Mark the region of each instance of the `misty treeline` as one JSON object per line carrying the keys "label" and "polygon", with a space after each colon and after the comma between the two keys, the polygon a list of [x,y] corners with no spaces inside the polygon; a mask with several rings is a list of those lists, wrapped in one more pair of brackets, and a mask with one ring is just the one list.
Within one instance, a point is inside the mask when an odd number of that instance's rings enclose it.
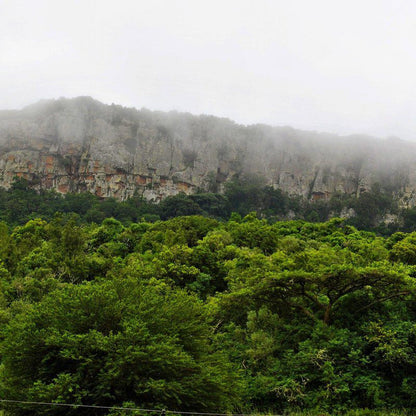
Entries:
{"label": "misty treeline", "polygon": [[[100,224],[80,223],[78,215],[67,216],[60,214],[49,221],[34,219],[16,227],[0,222],[0,398],[11,400],[206,412],[254,412],[279,414],[283,412],[310,411],[320,414],[380,415],[399,410],[411,412],[416,409],[416,233],[396,233],[388,238],[358,230],[339,218],[323,223],[292,221],[270,223],[251,214],[242,218],[236,214],[227,222],[201,216],[178,217],[165,221],[124,223],[109,217]],[[0,403],[7,415],[71,415],[136,414],[115,411]]]}
{"label": "misty treeline", "polygon": [[251,212],[256,212],[258,217],[272,222],[291,219],[301,219],[312,222],[322,222],[334,217],[347,217],[346,222],[360,229],[374,231],[382,235],[389,235],[398,231],[410,232],[416,228],[416,208],[399,208],[393,192],[384,190],[376,183],[369,192],[362,193],[358,199],[355,195],[335,194],[328,200],[308,200],[299,196],[290,196],[282,190],[263,185],[263,179],[253,176],[245,176],[229,181],[224,187],[224,193],[201,192],[190,195],[180,194],[165,198],[159,203],[152,203],[137,195],[125,201],[118,201],[113,198],[102,199],[89,193],[70,194],[62,195],[52,190],[36,191],[30,188],[29,183],[23,179],[16,179],[9,190],[0,189],[0,219],[12,226],[23,224],[32,218],[53,219],[57,212],[65,214],[76,214],[79,222],[100,224],[105,218],[112,217],[126,224],[144,219],[151,222],[187,215],[199,215],[227,221],[231,215],[245,216]]}

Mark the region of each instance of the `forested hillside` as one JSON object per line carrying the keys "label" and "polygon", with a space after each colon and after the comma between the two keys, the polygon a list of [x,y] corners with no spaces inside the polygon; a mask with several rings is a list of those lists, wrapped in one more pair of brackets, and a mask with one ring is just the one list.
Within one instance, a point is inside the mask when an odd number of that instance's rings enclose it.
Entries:
{"label": "forested hillside", "polygon": [[119,201],[114,198],[100,198],[90,193],[68,193],[63,195],[51,190],[34,191],[26,180],[16,178],[8,190],[0,189],[0,219],[12,226],[25,224],[29,219],[38,218],[52,220],[57,212],[65,214],[76,214],[79,221],[85,223],[101,223],[105,218],[113,217],[126,225],[141,220],[152,222],[187,215],[200,215],[221,220],[228,220],[233,213],[244,216],[251,212],[256,212],[258,217],[272,222],[291,219],[300,219],[312,222],[323,222],[335,217],[342,217],[346,219],[346,224],[352,225],[362,230],[373,231],[381,235],[389,235],[398,231],[410,232],[416,229],[416,208],[404,208],[399,206],[393,194],[385,191],[376,183],[370,190],[357,197],[343,194],[335,194],[328,200],[308,201],[303,198],[289,195],[281,190],[262,185],[256,177],[235,179],[227,183],[223,193],[197,192],[189,195],[182,193],[165,198],[159,203],[149,201],[137,194],[125,201]]}
{"label": "forested hillside", "polygon": [[[51,220],[32,219],[22,225],[0,224],[0,321],[0,399],[205,412],[266,412],[313,411],[327,415],[357,409],[412,410],[416,409],[416,300],[415,296],[416,234],[396,233],[387,238],[358,230],[339,218],[322,224],[298,221],[268,222],[250,214],[244,217],[234,214],[228,222],[200,216],[185,216],[151,223],[144,220],[129,223],[106,217],[100,224],[83,221],[79,215],[57,214]],[[7,415],[84,415],[121,414],[102,410],[2,403]]]}
{"label": "forested hillside", "polygon": [[416,57],[416,0],[383,1],[341,0],[118,0],[0,0],[0,416],[416,416]]}

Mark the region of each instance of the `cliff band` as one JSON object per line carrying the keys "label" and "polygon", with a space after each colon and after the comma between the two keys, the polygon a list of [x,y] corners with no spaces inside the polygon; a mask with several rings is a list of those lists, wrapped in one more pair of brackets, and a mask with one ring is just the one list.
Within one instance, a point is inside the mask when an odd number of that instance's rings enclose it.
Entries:
{"label": "cliff band", "polygon": [[374,183],[379,183],[384,189],[392,191],[403,205],[412,206],[416,205],[416,144],[398,139],[379,139],[357,135],[345,137],[328,134],[296,130],[289,127],[272,127],[264,125],[241,126],[227,119],[173,112],[166,113],[132,109],[114,105],[105,105],[86,96],[73,99],[45,100],[18,111],[0,111],[0,186],[9,188],[15,177],[26,178],[35,189],[55,189],[60,193],[89,191],[101,197],[113,197],[123,200],[137,192],[152,201],[181,192],[191,193],[197,190],[220,191],[225,182],[236,176],[252,175],[262,179],[264,184],[310,199],[326,199],[336,192],[357,195],[370,189]]}

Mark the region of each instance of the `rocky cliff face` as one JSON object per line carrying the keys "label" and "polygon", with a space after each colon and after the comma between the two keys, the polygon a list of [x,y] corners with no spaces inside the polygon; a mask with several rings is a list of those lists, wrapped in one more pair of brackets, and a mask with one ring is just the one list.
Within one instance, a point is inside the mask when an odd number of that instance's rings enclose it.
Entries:
{"label": "rocky cliff face", "polygon": [[181,192],[191,193],[198,189],[221,190],[225,182],[234,176],[253,175],[263,178],[264,183],[310,199],[324,199],[337,192],[359,195],[377,182],[383,187],[394,191],[404,205],[416,205],[416,144],[394,139],[384,140],[361,136],[342,137],[295,130],[291,128],[257,125],[245,127],[228,120],[207,116],[194,116],[189,114],[152,112],[105,105],[87,97],[39,102],[20,111],[0,111],[0,186],[9,187],[16,176],[26,178],[36,188],[53,188],[62,193],[88,191],[102,197],[125,199],[137,192],[149,199],[157,200]]}

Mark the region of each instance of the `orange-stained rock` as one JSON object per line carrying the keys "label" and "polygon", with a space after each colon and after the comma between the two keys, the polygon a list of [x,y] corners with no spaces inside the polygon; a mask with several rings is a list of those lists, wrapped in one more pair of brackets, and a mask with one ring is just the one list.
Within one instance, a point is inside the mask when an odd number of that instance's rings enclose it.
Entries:
{"label": "orange-stained rock", "polygon": [[179,182],[178,184],[177,182],[177,187],[179,191],[184,192],[185,192],[189,191],[190,187],[190,184],[183,182]]}
{"label": "orange-stained rock", "polygon": [[137,185],[145,185],[147,182],[146,177],[142,176],[136,176],[136,177],[135,181]]}
{"label": "orange-stained rock", "polygon": [[[137,193],[156,201],[179,192],[192,193],[197,189],[208,190],[214,185],[223,191],[226,182],[235,177],[262,177],[264,185],[313,200],[325,199],[336,193],[358,196],[367,191],[376,183],[393,188],[398,200],[409,206],[416,206],[416,144],[394,139],[380,140],[363,136],[346,137],[297,130],[287,127],[273,127],[261,125],[243,126],[226,119],[177,113],[173,114],[108,106],[87,97],[80,97],[73,99],[47,100],[13,113],[1,112],[0,123],[0,186],[10,187],[16,173],[33,181],[33,189],[53,188],[61,192],[74,191],[86,191],[121,199],[125,199]],[[116,115],[122,117],[122,124],[113,123]]]}
{"label": "orange-stained rock", "polygon": [[59,185],[58,186],[58,192],[65,194],[69,192],[69,186],[65,184],[61,184]]}
{"label": "orange-stained rock", "polygon": [[313,192],[311,196],[312,201],[324,200],[328,200],[330,197],[330,193],[328,192],[324,192],[316,191],[318,192]]}
{"label": "orange-stained rock", "polygon": [[46,156],[45,161],[45,168],[48,173],[51,172],[53,172],[54,168],[54,156],[48,155],[50,156]]}

